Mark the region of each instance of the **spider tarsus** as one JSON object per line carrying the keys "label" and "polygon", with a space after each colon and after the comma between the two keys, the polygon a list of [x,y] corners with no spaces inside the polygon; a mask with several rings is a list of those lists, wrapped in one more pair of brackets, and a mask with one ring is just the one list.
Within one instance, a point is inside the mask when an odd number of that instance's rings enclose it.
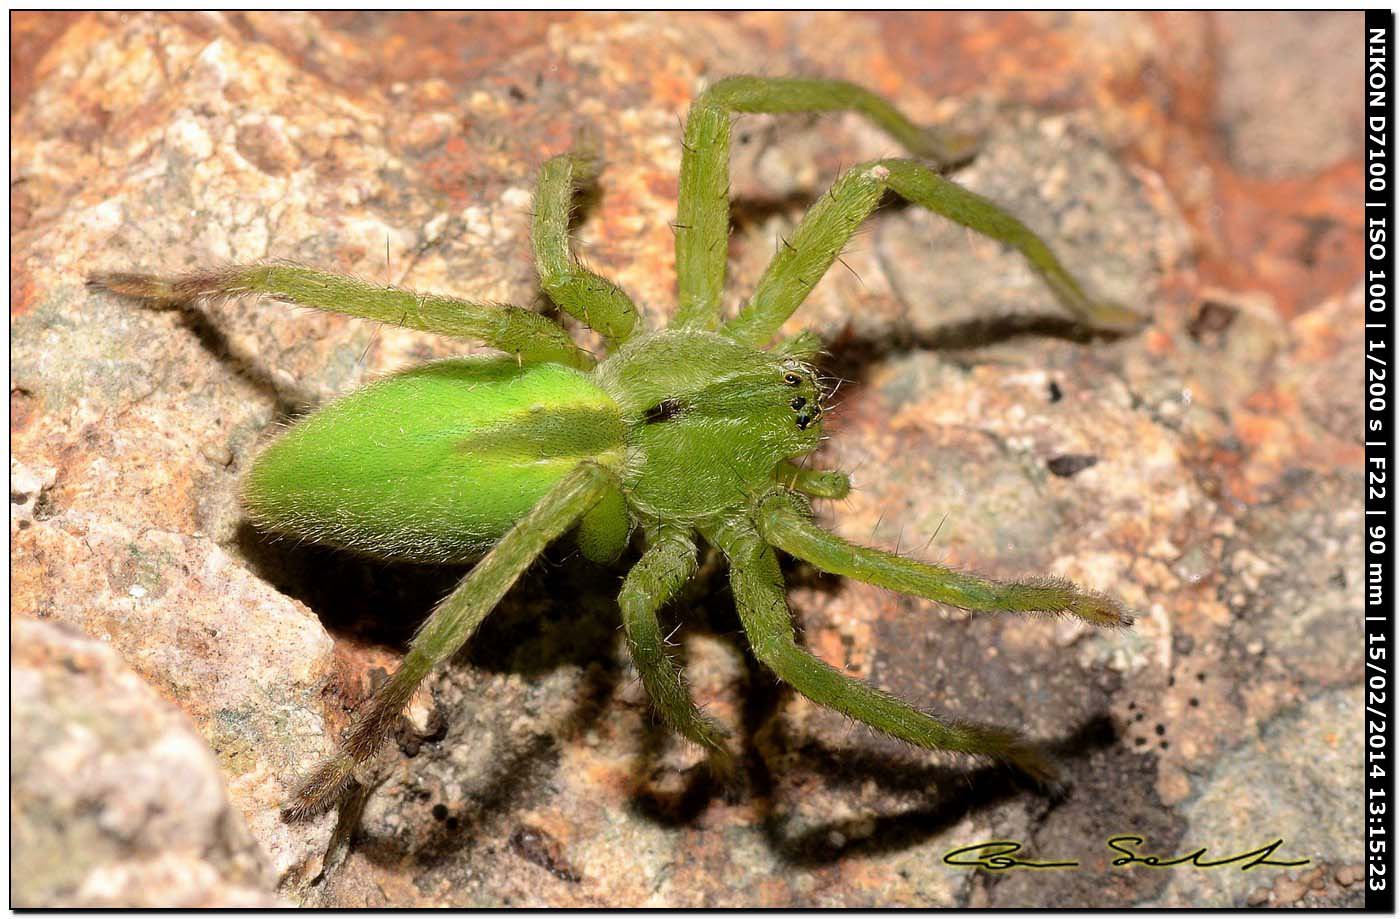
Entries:
{"label": "spider tarsus", "polygon": [[941,170],[950,171],[968,164],[980,153],[985,139],[982,134],[970,131],[954,131],[931,128],[924,128],[925,145],[920,149],[913,149],[914,154],[932,159]]}
{"label": "spider tarsus", "polygon": [[1061,770],[1044,746],[1009,728],[972,722],[954,722],[951,726],[960,737],[960,745],[949,747],[972,755],[988,757],[1013,767],[1053,795],[1062,793],[1066,786]]}
{"label": "spider tarsus", "polygon": [[1093,330],[1114,335],[1129,335],[1142,329],[1150,322],[1150,318],[1122,304],[1110,301],[1101,301],[1094,304],[1088,317]]}
{"label": "spider tarsus", "polygon": [[1012,591],[1030,594],[1024,598],[1026,605],[1015,606],[1016,611],[1076,617],[1096,627],[1114,629],[1125,628],[1133,625],[1134,617],[1117,601],[1099,592],[1085,589],[1063,578],[1051,577],[1039,577],[1018,581],[1006,586]]}
{"label": "spider tarsus", "polygon": [[86,284],[90,289],[103,290],[123,296],[149,301],[153,303],[171,305],[181,302],[183,298],[176,291],[174,286],[167,280],[148,274],[120,272],[98,272],[88,277]]}
{"label": "spider tarsus", "polygon": [[322,762],[301,782],[281,810],[283,820],[289,823],[302,822],[325,812],[339,803],[349,789],[353,779],[354,761],[349,755],[341,754]]}
{"label": "spider tarsus", "polygon": [[[144,301],[149,305],[161,308],[185,306],[198,300],[231,298],[253,293],[255,289],[248,284],[249,272],[262,266],[246,266],[242,268],[213,269],[172,277],[164,277],[143,273],[101,272],[91,275],[87,282],[88,288],[105,290],[123,296]],[[271,292],[272,299],[286,299]]]}
{"label": "spider tarsus", "polygon": [[1098,593],[1085,591],[1081,588],[1067,612],[1089,623],[1103,628],[1118,629],[1128,628],[1134,624],[1134,616],[1115,601],[1108,597]]}
{"label": "spider tarsus", "polygon": [[1060,768],[1040,745],[1016,735],[1005,753],[1005,759],[1047,791],[1052,796],[1061,796],[1065,791],[1067,786]]}
{"label": "spider tarsus", "polygon": [[604,166],[605,145],[602,130],[593,121],[582,121],[574,130],[570,154],[577,158],[580,169],[578,176],[581,182],[590,182],[598,177]]}

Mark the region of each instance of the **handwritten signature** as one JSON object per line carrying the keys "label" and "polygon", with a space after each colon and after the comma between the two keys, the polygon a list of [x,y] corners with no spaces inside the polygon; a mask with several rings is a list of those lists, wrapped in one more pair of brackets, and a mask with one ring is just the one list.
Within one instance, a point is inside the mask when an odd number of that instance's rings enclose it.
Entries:
{"label": "handwritten signature", "polygon": [[[1166,857],[1153,854],[1139,854],[1137,848],[1145,844],[1145,837],[1133,835],[1118,835],[1106,840],[1108,849],[1121,854],[1110,863],[1116,868],[1134,864],[1155,868],[1169,868],[1181,866],[1200,868],[1215,868],[1238,863],[1240,870],[1247,871],[1257,867],[1296,867],[1308,864],[1311,860],[1275,860],[1271,858],[1284,843],[1282,838],[1251,850],[1211,860],[1207,858],[1208,848],[1202,847],[1186,854]],[[993,840],[951,850],[943,856],[944,863],[953,866],[982,868],[992,872],[1019,868],[1042,869],[1079,867],[1080,861],[1031,860],[1014,857],[1022,848],[1022,843],[1006,840]]]}

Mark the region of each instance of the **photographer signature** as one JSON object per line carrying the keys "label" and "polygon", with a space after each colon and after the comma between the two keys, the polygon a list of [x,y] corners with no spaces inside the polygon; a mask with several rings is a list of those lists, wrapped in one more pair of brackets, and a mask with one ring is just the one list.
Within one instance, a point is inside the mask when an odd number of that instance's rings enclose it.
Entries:
{"label": "photographer signature", "polygon": [[[1285,843],[1282,838],[1248,851],[1213,859],[1207,857],[1208,847],[1203,847],[1182,855],[1166,857],[1150,854],[1141,854],[1135,849],[1146,842],[1144,837],[1133,835],[1117,835],[1105,841],[1108,848],[1121,854],[1110,863],[1116,868],[1133,864],[1156,868],[1187,866],[1198,868],[1216,868],[1238,863],[1242,872],[1258,867],[1296,867],[1308,864],[1311,860],[1274,860],[1270,857]],[[1020,868],[1037,869],[1079,867],[1079,861],[1038,861],[1013,857],[1023,848],[1021,843],[1005,840],[995,840],[962,847],[948,852],[942,857],[945,864],[963,867],[973,867],[996,871]]]}

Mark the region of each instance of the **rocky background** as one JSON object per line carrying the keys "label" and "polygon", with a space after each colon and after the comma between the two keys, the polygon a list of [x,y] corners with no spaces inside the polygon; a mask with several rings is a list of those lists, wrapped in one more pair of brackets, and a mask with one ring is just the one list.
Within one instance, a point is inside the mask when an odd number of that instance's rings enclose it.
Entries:
{"label": "rocky background", "polygon": [[[12,20],[11,281],[12,905],[620,906],[1354,906],[1361,904],[1361,16],[1352,14],[309,15],[16,14]],[[1084,342],[1016,255],[916,209],[890,206],[871,222],[796,319],[823,334],[842,386],[824,461],[853,472],[858,490],[823,514],[844,535],[1001,576],[1055,572],[1118,595],[1140,613],[1134,630],[1103,635],[1063,622],[972,616],[791,566],[791,600],[808,646],[830,662],[933,710],[1022,727],[1054,746],[1074,780],[1065,798],[1052,801],[1005,770],[913,751],[806,703],[778,685],[748,657],[719,567],[712,566],[669,616],[699,699],[734,729],[743,764],[732,783],[712,782],[699,757],[655,723],[625,657],[612,600],[619,579],[556,547],[413,705],[358,821],[283,824],[276,809],[461,571],[380,565],[260,538],[239,519],[235,485],[260,439],[307,407],[394,368],[463,349],[425,335],[265,304],[234,302],[185,313],[147,311],[83,286],[93,270],[180,271],[212,263],[287,258],[419,288],[541,307],[527,232],[534,169],[587,121],[603,128],[609,165],[576,245],[661,322],[674,307],[672,235],[681,117],[704,81],[735,72],[845,76],[887,94],[918,120],[981,132],[984,152],[958,177],[1041,230],[1095,288],[1152,315],[1145,332],[1114,342]],[[736,127],[731,300],[740,302],[784,233],[845,164],[898,150],[856,117],[743,118]],[[1142,852],[1235,854],[1284,838],[1277,859],[1310,859],[1302,868],[1113,868],[1104,840],[1127,832],[1147,838]],[[949,849],[988,839],[1021,840],[1026,858],[1081,861],[1078,869],[990,873],[941,863]]]}

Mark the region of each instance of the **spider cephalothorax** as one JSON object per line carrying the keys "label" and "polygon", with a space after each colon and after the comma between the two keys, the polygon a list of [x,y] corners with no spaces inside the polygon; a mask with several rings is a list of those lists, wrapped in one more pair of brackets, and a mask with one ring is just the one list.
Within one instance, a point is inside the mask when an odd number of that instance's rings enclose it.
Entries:
{"label": "spider cephalothorax", "polygon": [[[700,713],[664,646],[656,613],[695,572],[699,539],[717,547],[727,559],[736,607],[756,656],[799,693],[919,746],[1001,758],[1044,780],[1055,772],[1040,750],[1012,730],[935,717],[841,673],[800,647],[790,621],[775,549],[834,573],[974,611],[1069,614],[1103,627],[1132,621],[1114,601],[1054,578],[997,582],[847,542],[812,523],[810,500],[845,497],[850,483],[840,472],[807,469],[805,459],[820,442],[825,394],[812,367],[819,343],[808,333],[771,342],[887,191],[1019,249],[1065,306],[1087,327],[1120,332],[1137,327],[1141,317],[1122,307],[1090,299],[1040,239],[1006,211],[941,177],[941,168],[967,151],[910,122],[883,99],[841,81],[732,77],[712,85],[690,108],[683,143],[676,250],[679,301],[669,328],[648,332],[626,293],[573,259],[567,228],[575,192],[597,175],[597,159],[584,150],[555,156],[541,167],[532,238],[542,287],[562,309],[600,333],[611,354],[601,363],[574,343],[563,328],[530,311],[382,287],[294,265],[237,266],[170,279],[134,274],[100,274],[94,283],[120,293],[166,303],[251,294],[487,343],[506,355],[442,360],[387,377],[324,407],[273,440],[251,465],[242,490],[248,516],[265,530],[387,558],[438,563],[481,559],[422,626],[400,667],[356,718],[340,752],[313,770],[286,807],[290,817],[312,813],[334,802],[385,739],[414,690],[432,668],[452,655],[549,542],[572,530],[588,558],[611,562],[639,532],[646,546],[617,598],[634,663],[659,712],[680,734],[724,757],[724,731]],[[737,112],[860,111],[910,150],[915,158],[881,160],[851,168],[818,200],[775,256],[744,308],[727,320],[720,314],[728,231],[728,149],[731,119]]]}
{"label": "spider cephalothorax", "polygon": [[[703,330],[667,330],[626,345],[595,372],[600,384],[618,403],[628,424],[628,459],[621,478],[635,510],[654,520],[690,525],[742,507],[753,493],[771,484],[778,462],[811,452],[820,443],[821,392],[812,369],[793,357],[781,357],[740,344],[727,336]],[[689,483],[681,488],[676,480],[682,475]],[[682,360],[690,361],[684,369],[675,366]]]}

